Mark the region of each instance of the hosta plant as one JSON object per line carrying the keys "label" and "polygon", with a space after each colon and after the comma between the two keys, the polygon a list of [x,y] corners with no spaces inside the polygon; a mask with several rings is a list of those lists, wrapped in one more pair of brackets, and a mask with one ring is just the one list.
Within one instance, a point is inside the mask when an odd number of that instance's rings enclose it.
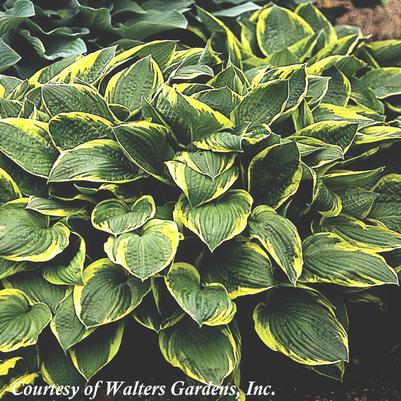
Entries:
{"label": "hosta plant", "polygon": [[[321,374],[341,380],[349,355],[347,303],[378,299],[374,286],[398,285],[397,269],[401,262],[401,180],[399,158],[401,133],[399,101],[401,72],[398,41],[366,43],[358,29],[336,28],[312,5],[300,5],[295,12],[270,5],[239,21],[238,35],[204,9],[198,9],[198,16],[209,39],[203,48],[187,48],[173,41],[152,41],[119,53],[111,46],[84,57],[65,68],[48,66],[24,81],[2,75],[0,82],[0,264],[0,381],[2,394],[41,375],[48,384],[72,384],[91,379],[118,354],[128,319],[155,332],[164,358],[194,381],[218,385],[239,382],[242,328],[252,324],[264,345]],[[243,296],[254,305],[253,317],[236,320]]]}
{"label": "hosta plant", "polygon": [[[236,17],[259,9],[266,0],[249,1],[245,0],[132,0],[116,2],[111,0],[98,1],[88,0],[55,1],[51,2],[44,0],[1,0],[0,5],[0,72],[8,69],[12,71],[16,70],[17,76],[25,78],[38,69],[56,60],[61,60],[61,69],[86,52],[117,44],[123,48],[130,47],[150,38],[154,39],[163,38],[166,34],[175,39],[183,39],[188,45],[197,42],[198,24],[194,16],[195,6],[198,4],[217,15],[231,21]],[[308,0],[277,0],[280,4],[294,6]]]}

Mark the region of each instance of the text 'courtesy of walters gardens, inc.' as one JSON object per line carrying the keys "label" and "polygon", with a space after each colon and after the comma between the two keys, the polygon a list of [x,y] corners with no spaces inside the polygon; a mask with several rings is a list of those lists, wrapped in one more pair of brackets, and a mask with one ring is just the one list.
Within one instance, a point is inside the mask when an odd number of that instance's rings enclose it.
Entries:
{"label": "text 'courtesy of walters gardens, inc.'", "polygon": [[88,384],[84,386],[72,385],[59,386],[39,385],[30,385],[20,388],[14,388],[12,392],[14,396],[23,398],[26,397],[42,397],[46,396],[55,397],[61,397],[56,399],[81,400],[83,395],[87,400],[95,400],[101,394],[111,399],[115,397],[130,397],[134,396],[147,397],[153,396],[160,397],[164,396],[169,397],[216,396],[230,396],[240,400],[241,395],[264,397],[268,400],[273,398],[276,394],[271,385],[266,385],[258,384],[252,380],[248,382],[241,392],[236,385],[225,385],[218,387],[211,385],[190,385],[182,381],[176,381],[170,385],[162,384],[149,384],[138,381],[131,382],[121,381],[102,381],[100,380],[92,385]]}

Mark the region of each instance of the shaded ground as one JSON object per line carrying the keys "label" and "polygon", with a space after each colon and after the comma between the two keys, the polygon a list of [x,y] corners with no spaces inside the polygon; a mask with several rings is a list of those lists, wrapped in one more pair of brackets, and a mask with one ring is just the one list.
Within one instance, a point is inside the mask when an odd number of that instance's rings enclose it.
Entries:
{"label": "shaded ground", "polygon": [[[401,0],[389,0],[386,6],[378,6],[371,8],[351,8],[343,15],[337,19],[337,24],[355,25],[361,27],[364,33],[370,35],[375,39],[384,39],[401,38]],[[365,3],[360,0],[361,5]]]}

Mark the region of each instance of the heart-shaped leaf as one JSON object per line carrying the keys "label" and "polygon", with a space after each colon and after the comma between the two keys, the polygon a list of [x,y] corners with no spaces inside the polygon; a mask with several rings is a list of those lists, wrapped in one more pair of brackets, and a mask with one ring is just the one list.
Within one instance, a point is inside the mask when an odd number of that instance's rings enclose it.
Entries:
{"label": "heart-shaped leaf", "polygon": [[96,140],[87,142],[72,149],[63,152],[54,164],[49,178],[49,182],[54,183],[59,182],[80,181],[118,183],[122,183],[134,181],[141,177],[138,168],[130,163],[123,153],[117,142],[105,139],[106,140]]}
{"label": "heart-shaped leaf", "polygon": [[65,225],[59,222],[50,227],[50,217],[25,209],[26,201],[9,203],[0,207],[0,225],[2,228],[0,231],[0,256],[13,261],[26,261],[39,262],[48,261],[61,252],[68,246],[70,231]]}
{"label": "heart-shaped leaf", "polygon": [[326,365],[348,360],[348,338],[345,330],[336,317],[333,306],[316,290],[282,287],[271,295],[266,303],[261,303],[256,307],[253,315],[256,332],[264,343],[271,349],[282,353],[297,362],[307,365]]}
{"label": "heart-shaped leaf", "polygon": [[238,366],[240,361],[240,350],[241,338],[236,325],[213,327],[205,326],[201,328],[189,319],[185,319],[172,327],[161,331],[159,335],[159,343],[161,351],[165,359],[175,367],[179,368],[188,376],[202,383],[208,384],[211,383],[216,386],[220,386],[225,378],[229,376]]}
{"label": "heart-shaped leaf", "polygon": [[246,226],[248,217],[250,214],[253,201],[251,196],[245,191],[241,190],[230,190],[217,200],[200,206],[196,208],[192,208],[185,196],[181,196],[176,206],[174,213],[176,220],[180,221],[187,228],[197,234],[202,241],[207,245],[212,252],[222,243],[234,237],[242,232]]}
{"label": "heart-shaped leaf", "polygon": [[168,288],[170,292],[184,311],[190,315],[199,325],[218,326],[230,323],[236,312],[236,305],[231,300],[224,286],[219,283],[214,283],[201,285],[199,272],[195,267],[187,263],[174,263],[170,269],[165,279]]}
{"label": "heart-shaped leaf", "polygon": [[12,178],[4,169],[0,168],[0,205],[19,198],[22,197],[20,190],[15,182]]}
{"label": "heart-shaped leaf", "polygon": [[124,322],[117,322],[97,329],[94,333],[70,349],[70,354],[74,365],[81,374],[88,380],[92,377],[115,357],[119,350],[124,332]]}
{"label": "heart-shaped leaf", "polygon": [[15,289],[5,289],[0,291],[0,352],[12,352],[22,347],[26,347],[37,343],[38,337],[42,331],[48,324],[51,320],[52,316],[49,308],[45,304],[32,302],[23,292]]}
{"label": "heart-shaped leaf", "polygon": [[105,245],[105,250],[109,258],[115,263],[123,266],[131,274],[143,280],[145,280],[166,268],[172,261],[178,248],[179,236],[178,227],[174,222],[165,220],[153,219],[148,222],[142,227],[141,232],[134,232],[123,234],[117,237],[110,237]]}
{"label": "heart-shaped leaf", "polygon": [[256,294],[276,286],[271,263],[269,258],[260,246],[250,241],[233,240],[225,243],[221,246],[212,254],[207,254],[200,260],[200,271],[202,282],[211,283],[220,283],[226,288],[229,295],[232,299],[245,295]]}
{"label": "heart-shaped leaf", "polygon": [[135,230],[141,227],[149,220],[153,217],[156,211],[156,207],[153,198],[150,196],[146,195],[139,198],[133,203],[130,205],[121,200],[113,199],[104,201],[100,203],[93,209],[92,216],[92,223],[95,228],[107,232],[116,236],[127,232]]}
{"label": "heart-shaped leaf", "polygon": [[74,287],[74,301],[76,312],[79,318],[86,327],[94,327],[104,325],[121,319],[133,311],[140,303],[149,290],[149,285],[128,274],[126,270],[114,264],[107,259],[101,259],[94,262],[84,270],[84,285]]}

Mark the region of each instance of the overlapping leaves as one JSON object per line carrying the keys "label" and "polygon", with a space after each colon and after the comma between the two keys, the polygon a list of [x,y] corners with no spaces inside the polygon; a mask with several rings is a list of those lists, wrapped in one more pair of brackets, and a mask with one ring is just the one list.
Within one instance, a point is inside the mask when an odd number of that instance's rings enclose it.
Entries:
{"label": "overlapping leaves", "polygon": [[[42,364],[42,377],[51,384],[91,378],[118,353],[127,319],[133,319],[158,333],[161,351],[166,360],[196,381],[218,385],[235,379],[241,360],[241,337],[237,322],[237,298],[265,292],[264,301],[256,306],[253,317],[256,331],[265,345],[321,373],[342,372],[349,355],[347,325],[338,312],[346,309],[349,295],[343,287],[363,289],[368,299],[372,286],[399,284],[397,253],[401,247],[400,178],[398,155],[401,133],[397,106],[397,70],[380,49],[392,44],[365,43],[358,31],[336,31],[317,9],[305,4],[293,11],[271,5],[255,11],[241,24],[239,37],[219,18],[199,8],[199,17],[212,39],[202,48],[187,48],[170,40],[140,44],[116,55],[115,48],[105,48],[61,68],[53,65],[40,71],[24,82],[3,75],[0,80],[0,276],[2,284],[0,307],[8,313],[0,314],[0,352],[12,352],[35,345],[41,332],[49,324],[58,348]],[[340,294],[335,306],[330,295]],[[381,82],[384,69],[392,68]],[[7,369],[12,370],[15,360],[10,360]],[[39,323],[30,327],[33,318]]]}

